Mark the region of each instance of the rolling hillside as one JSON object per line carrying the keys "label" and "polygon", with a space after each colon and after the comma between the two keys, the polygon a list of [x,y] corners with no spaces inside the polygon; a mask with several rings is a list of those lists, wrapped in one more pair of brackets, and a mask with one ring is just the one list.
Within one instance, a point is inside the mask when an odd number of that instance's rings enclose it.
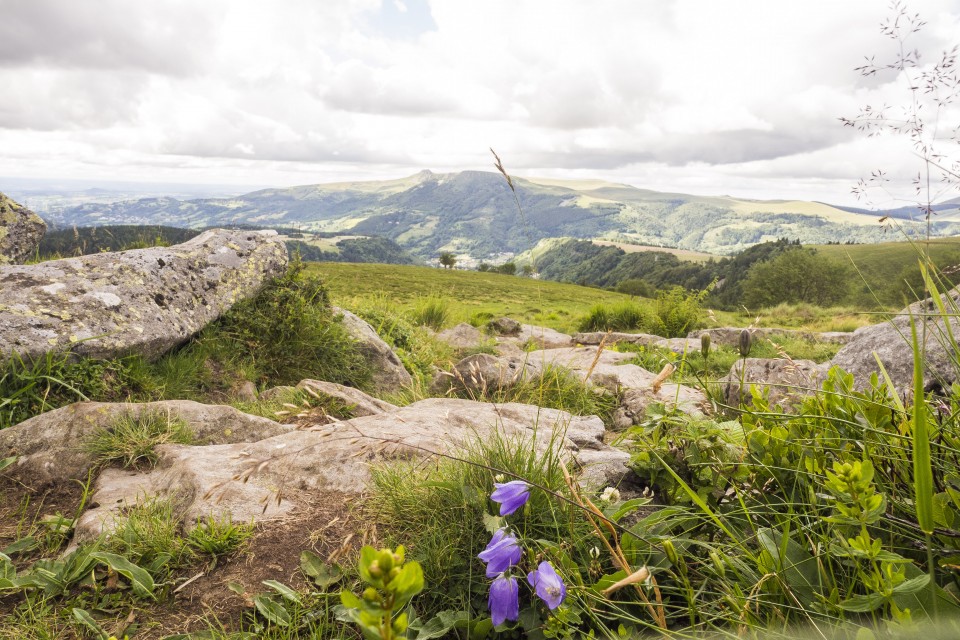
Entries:
{"label": "rolling hillside", "polygon": [[[445,250],[480,259],[530,250],[541,240],[559,237],[662,246],[718,254],[732,254],[758,243],[784,237],[810,244],[833,242],[872,243],[890,239],[876,217],[819,203],[792,201],[761,201],[664,193],[601,181],[571,181],[514,178],[523,215],[519,212],[504,178],[497,173],[470,171],[442,175],[424,171],[406,178],[388,181],[340,183],[260,190],[236,198],[179,200],[174,198],[150,198],[123,202],[85,204],[45,214],[56,225],[159,224],[193,228],[242,224],[295,227],[306,230],[386,237],[418,257],[430,258]],[[939,236],[960,234],[960,222],[948,219],[934,221],[933,232]],[[921,230],[921,223],[901,220],[908,232]]]}

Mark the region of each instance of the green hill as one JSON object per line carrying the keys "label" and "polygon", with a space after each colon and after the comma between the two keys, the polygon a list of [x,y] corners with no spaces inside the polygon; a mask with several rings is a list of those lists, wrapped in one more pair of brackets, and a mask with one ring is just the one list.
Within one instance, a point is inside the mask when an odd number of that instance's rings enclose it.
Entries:
{"label": "green hill", "polygon": [[[888,237],[876,217],[813,202],[744,200],[725,196],[709,197],[660,192],[600,181],[569,181],[514,177],[515,192],[524,212],[521,216],[506,181],[497,173],[473,171],[445,174],[424,171],[400,180],[325,184],[262,190],[232,198],[184,200],[172,198],[151,198],[106,204],[90,203],[45,214],[55,225],[158,224],[194,228],[244,224],[385,237],[420,258],[432,259],[445,250],[480,260],[532,250],[540,241],[561,237],[629,244],[646,244],[719,254],[731,254],[762,242],[785,238],[811,244],[834,242],[879,243]],[[960,222],[946,219],[933,222],[935,236],[960,234]],[[922,234],[922,223],[902,221],[906,232]]]}

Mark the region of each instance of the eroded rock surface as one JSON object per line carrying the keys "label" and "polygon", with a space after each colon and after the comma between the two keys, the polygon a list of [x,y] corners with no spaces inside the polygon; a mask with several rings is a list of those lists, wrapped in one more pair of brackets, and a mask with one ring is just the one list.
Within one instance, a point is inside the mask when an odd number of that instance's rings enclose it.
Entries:
{"label": "eroded rock surface", "polygon": [[81,402],[41,414],[12,427],[0,431],[0,459],[17,455],[16,464],[3,473],[19,476],[25,485],[34,486],[77,479],[84,480],[96,463],[96,457],[84,449],[85,442],[98,430],[111,428],[124,416],[139,417],[147,413],[182,420],[187,423],[198,444],[218,444],[257,441],[290,431],[294,427],[243,413],[229,406],[208,405],[186,400],[172,400],[148,403],[115,403]]}
{"label": "eroded rock surface", "polygon": [[358,343],[359,350],[373,371],[373,388],[378,393],[394,393],[412,384],[412,378],[405,368],[400,360],[387,343],[383,341],[372,327],[361,318],[349,311],[334,307],[334,312],[343,316],[343,323],[348,332]]}
{"label": "eroded rock surface", "polygon": [[486,336],[478,329],[468,323],[461,323],[452,327],[439,332],[436,335],[437,339],[441,340],[456,349],[461,350],[476,348],[487,340]]}
{"label": "eroded rock surface", "polygon": [[93,357],[105,358],[136,353],[151,359],[184,342],[239,301],[256,294],[269,279],[282,274],[287,264],[287,249],[274,231],[238,231],[210,230],[180,245],[92,255],[27,265],[0,266],[0,358],[17,351],[22,357],[36,358],[50,351],[69,351]]}
{"label": "eroded rock surface", "polygon": [[368,487],[371,463],[403,459],[426,459],[438,453],[454,454],[498,434],[515,446],[532,447],[544,453],[552,442],[572,464],[583,464],[582,483],[594,487],[618,484],[630,474],[626,466],[630,455],[602,443],[604,425],[597,417],[576,417],[560,411],[513,403],[499,405],[454,399],[428,399],[390,413],[357,418],[316,429],[290,431],[254,442],[200,446],[164,445],[157,447],[159,462],[155,468],[146,470],[105,469],[96,482],[91,504],[96,505],[81,516],[75,539],[90,539],[109,527],[116,514],[126,506],[153,497],[174,498],[178,513],[188,526],[211,514],[230,514],[234,521],[281,519],[310,500],[312,492],[330,490],[359,494]]}
{"label": "eroded rock surface", "polygon": [[324,396],[337,400],[344,404],[347,411],[351,417],[358,417],[372,415],[377,415],[394,411],[398,408],[394,405],[375,398],[357,389],[330,382],[306,379],[297,384],[296,389],[304,389],[320,395],[322,400]]}
{"label": "eroded rock surface", "polygon": [[46,223],[33,212],[19,204],[0,192],[0,265],[21,263],[35,252],[46,230]]}
{"label": "eroded rock surface", "polygon": [[621,342],[643,345],[650,345],[664,338],[651,334],[638,333],[606,332],[582,332],[572,335],[572,342],[578,345],[587,345],[589,346],[598,345],[605,339],[604,344],[609,346]]}

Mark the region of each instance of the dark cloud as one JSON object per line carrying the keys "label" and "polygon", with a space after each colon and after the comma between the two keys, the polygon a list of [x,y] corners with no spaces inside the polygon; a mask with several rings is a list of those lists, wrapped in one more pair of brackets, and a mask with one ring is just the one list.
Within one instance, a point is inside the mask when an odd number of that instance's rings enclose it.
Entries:
{"label": "dark cloud", "polygon": [[0,66],[11,67],[41,66],[64,68],[118,69],[141,69],[166,75],[187,75],[195,72],[212,35],[214,13],[204,6],[207,1],[164,3],[122,0],[0,0]]}

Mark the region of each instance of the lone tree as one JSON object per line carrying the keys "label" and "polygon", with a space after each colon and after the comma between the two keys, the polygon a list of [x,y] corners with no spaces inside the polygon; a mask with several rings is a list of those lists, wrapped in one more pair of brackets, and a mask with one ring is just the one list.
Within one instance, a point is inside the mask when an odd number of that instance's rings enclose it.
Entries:
{"label": "lone tree", "polygon": [[451,269],[456,263],[456,258],[454,254],[450,252],[442,252],[439,257],[439,263],[446,268]]}

